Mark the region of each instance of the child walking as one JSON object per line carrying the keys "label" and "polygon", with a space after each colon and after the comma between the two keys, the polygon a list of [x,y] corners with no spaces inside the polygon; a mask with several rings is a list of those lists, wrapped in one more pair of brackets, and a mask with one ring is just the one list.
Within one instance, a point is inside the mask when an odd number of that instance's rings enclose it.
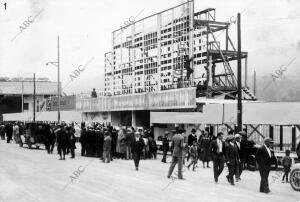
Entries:
{"label": "child walking", "polygon": [[291,161],[290,154],[290,150],[286,150],[285,152],[286,156],[282,159],[282,163],[284,170],[284,174],[282,179],[282,183],[284,183],[284,179],[286,176],[286,182],[288,182],[288,176],[291,169],[292,159]]}
{"label": "child walking", "polygon": [[197,162],[198,157],[197,142],[195,141],[193,141],[193,145],[191,147],[189,151],[191,159],[191,161],[189,165],[188,166],[188,170],[192,164],[193,166],[193,171],[195,171],[195,166]]}

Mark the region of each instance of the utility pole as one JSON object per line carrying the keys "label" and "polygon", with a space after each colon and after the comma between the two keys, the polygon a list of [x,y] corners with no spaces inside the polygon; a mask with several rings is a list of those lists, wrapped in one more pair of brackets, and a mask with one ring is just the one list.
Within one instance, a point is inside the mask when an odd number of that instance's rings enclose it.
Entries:
{"label": "utility pole", "polygon": [[254,69],[254,94],[256,97],[256,71]]}
{"label": "utility pole", "polygon": [[238,131],[242,131],[243,122],[242,121],[242,77],[241,52],[241,20],[240,13],[238,13],[237,16],[237,46],[238,50],[237,55],[238,60],[236,61],[238,62],[237,67],[238,79],[237,77],[238,83],[238,98],[237,113],[238,127]]}
{"label": "utility pole", "polygon": [[33,87],[34,85],[33,99],[33,122],[35,122],[35,117],[36,119],[35,115],[36,117],[36,92],[35,77],[35,72],[33,78],[33,85],[34,83]]}
{"label": "utility pole", "polygon": [[47,62],[46,65],[51,64],[55,66],[56,67],[57,67],[57,94],[58,99],[57,116],[57,120],[59,125],[60,123],[60,93],[61,95],[60,90],[60,65],[59,48],[59,35],[57,38],[57,48],[58,56],[57,61],[53,62]]}
{"label": "utility pole", "polygon": [[60,64],[59,49],[59,35],[57,39],[58,47],[57,46],[58,50],[58,57],[57,61],[58,77],[58,82],[57,86],[58,90],[57,88],[58,98],[58,115],[57,113],[58,117],[58,124],[60,124],[60,93],[61,95],[60,90]]}

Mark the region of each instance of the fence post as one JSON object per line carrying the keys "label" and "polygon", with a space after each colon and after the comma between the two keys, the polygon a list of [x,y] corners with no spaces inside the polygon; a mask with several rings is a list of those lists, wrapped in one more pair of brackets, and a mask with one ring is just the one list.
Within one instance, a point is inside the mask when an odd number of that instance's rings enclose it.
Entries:
{"label": "fence post", "polygon": [[269,125],[269,136],[272,140],[273,139],[274,133],[274,127],[271,125]]}
{"label": "fence post", "polygon": [[284,126],[280,125],[280,151],[284,150],[283,149],[283,127]]}

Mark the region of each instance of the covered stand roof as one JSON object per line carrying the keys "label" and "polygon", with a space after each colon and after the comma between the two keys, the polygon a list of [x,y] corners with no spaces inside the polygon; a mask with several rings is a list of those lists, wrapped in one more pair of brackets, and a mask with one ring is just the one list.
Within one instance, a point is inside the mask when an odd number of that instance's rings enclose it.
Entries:
{"label": "covered stand roof", "polygon": [[[203,106],[203,112],[150,112],[150,122],[152,123],[173,124],[177,123],[186,124],[202,123],[207,124],[237,124],[237,105],[234,103],[220,103],[218,104],[208,104]],[[259,124],[282,125],[300,125],[300,102],[244,102],[243,105],[243,124]]]}

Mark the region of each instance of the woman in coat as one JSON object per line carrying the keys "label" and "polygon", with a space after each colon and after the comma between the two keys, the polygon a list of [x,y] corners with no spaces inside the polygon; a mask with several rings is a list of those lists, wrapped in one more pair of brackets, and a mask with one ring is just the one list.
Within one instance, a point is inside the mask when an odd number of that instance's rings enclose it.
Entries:
{"label": "woman in coat", "polygon": [[210,148],[211,140],[209,137],[208,132],[205,132],[204,137],[203,136],[199,143],[200,151],[200,159],[203,163],[203,168],[205,168],[205,161],[207,164],[207,168],[210,168],[209,163],[210,160],[211,162],[211,154],[209,148]]}
{"label": "woman in coat", "polygon": [[118,157],[123,158],[125,158],[125,154],[124,156],[125,152],[124,153],[125,149],[125,129],[123,128],[118,131],[117,143],[116,148],[116,152],[118,156]]}

